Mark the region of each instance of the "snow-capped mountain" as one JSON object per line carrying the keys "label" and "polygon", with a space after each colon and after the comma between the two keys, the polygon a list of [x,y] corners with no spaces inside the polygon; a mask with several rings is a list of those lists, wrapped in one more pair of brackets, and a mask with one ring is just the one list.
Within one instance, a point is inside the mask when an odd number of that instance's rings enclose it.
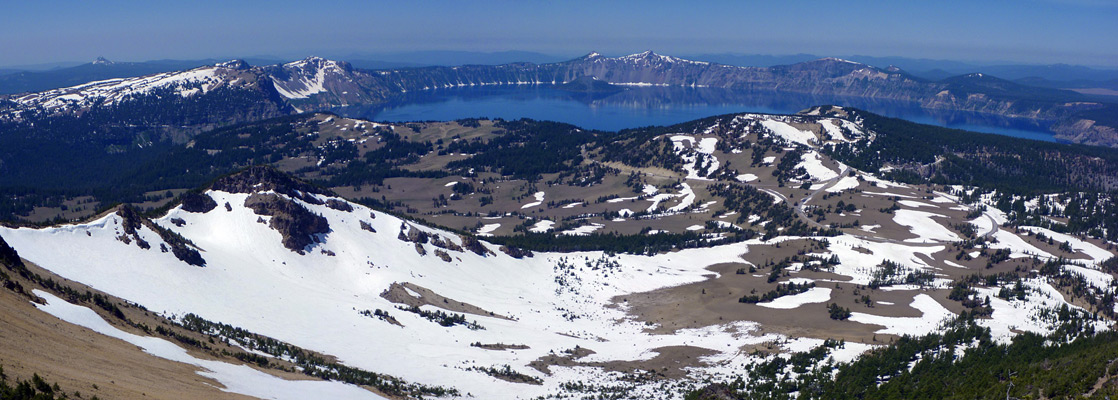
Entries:
{"label": "snow-capped mountain", "polygon": [[386,93],[375,84],[372,74],[354,69],[349,63],[325,59],[318,57],[310,57],[305,59],[280,65],[264,67],[263,71],[268,77],[277,92],[289,102],[300,109],[317,110],[340,106],[377,103],[385,99]]}
{"label": "snow-capped mountain", "polygon": [[160,99],[172,96],[195,102],[205,101],[211,92],[221,92],[228,96],[252,96],[263,102],[275,103],[278,109],[288,108],[289,104],[343,105],[349,102],[369,102],[374,100],[362,96],[369,91],[365,88],[352,86],[360,79],[348,64],[315,57],[276,66],[253,67],[242,61],[236,60],[179,72],[163,73],[133,78],[111,79],[42,92],[7,96],[12,105],[1,116],[8,120],[18,120],[34,115],[80,114],[95,108],[108,109],[119,107],[131,102],[148,101],[153,97]]}
{"label": "snow-capped mountain", "polygon": [[187,98],[197,95],[204,95],[212,91],[224,88],[235,90],[244,90],[254,83],[255,77],[246,72],[247,64],[237,61],[230,62],[179,72],[164,73],[134,78],[111,79],[43,92],[11,96],[10,100],[14,102],[22,109],[41,110],[48,113],[77,113],[93,107],[111,107],[149,95],[172,95]]}

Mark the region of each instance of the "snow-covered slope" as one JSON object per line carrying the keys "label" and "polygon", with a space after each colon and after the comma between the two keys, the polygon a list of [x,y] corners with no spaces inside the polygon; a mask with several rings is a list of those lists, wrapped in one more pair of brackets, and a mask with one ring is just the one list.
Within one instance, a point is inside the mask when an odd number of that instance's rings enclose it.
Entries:
{"label": "snow-covered slope", "polygon": [[280,109],[287,105],[325,107],[374,101],[370,94],[377,92],[367,86],[369,74],[353,70],[347,63],[313,57],[302,60],[274,66],[250,66],[240,59],[184,71],[162,73],[139,77],[112,79],[41,92],[6,96],[12,106],[0,113],[0,119],[19,120],[31,114],[52,115],[81,113],[94,108],[109,108],[149,96],[176,96],[186,99],[200,99],[202,95],[221,89],[239,90],[255,92],[259,101],[280,103]]}
{"label": "snow-covered slope", "polygon": [[248,71],[247,64],[237,60],[210,66],[201,67],[185,71],[163,73],[140,77],[112,79],[92,82],[76,86],[51,90],[43,92],[17,95],[9,97],[19,108],[45,111],[49,113],[65,113],[83,111],[95,106],[106,107],[117,105],[150,94],[167,94],[180,96],[184,98],[207,93],[219,88],[244,89],[253,84],[255,80]]}
{"label": "snow-covered slope", "polygon": [[[664,335],[647,334],[645,325],[631,320],[621,308],[609,307],[612,297],[703,280],[712,261],[731,259],[748,250],[744,244],[653,256],[609,256],[603,253],[541,254],[518,260],[485,243],[489,252],[472,252],[457,235],[409,223],[355,204],[349,212],[313,202],[330,200],[322,195],[282,196],[327,219],[331,229],[301,255],[283,246],[281,234],[268,225],[271,219],[244,206],[251,193],[206,192],[219,206],[201,214],[176,208],[154,222],[185,237],[201,249],[207,267],[190,266],[160,248],[166,243],[151,228],[141,227],[136,235],[151,245],[148,249],[122,241],[124,220],[115,212],[89,223],[46,229],[1,229],[0,234],[26,258],[65,277],[85,283],[167,315],[192,313],[335,356],[347,365],[398,376],[410,381],[451,386],[480,398],[533,397],[558,391],[563,382],[607,382],[621,375],[596,368],[551,366],[551,377],[527,366],[534,360],[581,346],[597,352],[581,361],[639,360],[654,357],[656,347],[690,345],[721,351],[712,360],[725,367],[746,357],[728,349],[778,338],[751,334],[754,324],[738,322]],[[411,283],[454,301],[468,303],[495,315],[465,314],[483,328],[475,330],[460,325],[445,327],[400,309],[381,295],[395,283]],[[542,385],[510,383],[469,368],[505,367],[544,380]],[[402,326],[397,326],[359,312],[376,309],[387,310]],[[423,245],[399,239],[413,230],[423,231],[432,239]],[[525,349],[498,351],[469,345],[475,343],[525,345]],[[696,371],[697,377],[717,373],[721,368]],[[434,252],[446,251],[451,261],[442,261]],[[436,236],[448,244],[445,249],[434,246]],[[440,310],[427,304],[422,310]]]}

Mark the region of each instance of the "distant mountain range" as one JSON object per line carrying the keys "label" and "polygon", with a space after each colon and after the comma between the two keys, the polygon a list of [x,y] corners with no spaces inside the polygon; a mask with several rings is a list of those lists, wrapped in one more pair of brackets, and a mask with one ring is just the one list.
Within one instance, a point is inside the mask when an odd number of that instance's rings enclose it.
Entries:
{"label": "distant mountain range", "polygon": [[[1055,88],[1103,88],[1118,90],[1118,68],[1107,69],[1065,64],[1034,65],[1026,64],[990,64],[917,58],[850,55],[841,58],[883,68],[894,66],[924,79],[937,80],[973,73],[984,73],[1027,85]],[[101,57],[102,62],[85,63],[57,63],[36,65],[0,67],[0,95],[59,88],[102,79],[118,78],[181,70],[221,62],[227,59],[157,60],[138,62],[107,62]],[[334,59],[345,60],[358,69],[387,69],[469,65],[496,65],[523,62],[542,64],[566,61],[568,57],[525,51],[481,52],[457,51],[415,51],[391,53],[355,53],[333,55]],[[766,67],[795,64],[825,58],[814,54],[772,55],[718,53],[688,54],[685,58],[741,67]],[[281,56],[258,56],[243,59],[253,65],[267,65],[285,62]]]}
{"label": "distant mountain range", "polygon": [[[1063,137],[1083,144],[1118,145],[1118,136],[1112,116],[1115,107],[1076,92],[1024,85],[978,72],[935,81],[917,77],[897,67],[881,68],[837,58],[824,58],[794,64],[769,67],[741,67],[661,55],[648,51],[621,57],[606,57],[594,52],[572,60],[542,64],[523,62],[495,65],[475,65],[368,70],[356,68],[352,64],[315,57],[284,64],[252,66],[242,61],[221,63],[178,72],[167,72],[139,77],[109,79],[66,88],[0,98],[0,119],[14,123],[33,122],[64,115],[100,120],[99,124],[145,126],[171,136],[254,119],[307,111],[327,110],[339,106],[382,103],[407,92],[466,86],[562,84],[587,76],[615,85],[683,86],[775,91],[910,101],[929,109],[979,112],[1009,117],[1020,117],[1058,121],[1054,129]],[[1078,115],[1090,111],[1103,117],[1086,120]],[[87,65],[91,69],[113,64],[101,63]],[[170,113],[165,110],[194,110]]]}

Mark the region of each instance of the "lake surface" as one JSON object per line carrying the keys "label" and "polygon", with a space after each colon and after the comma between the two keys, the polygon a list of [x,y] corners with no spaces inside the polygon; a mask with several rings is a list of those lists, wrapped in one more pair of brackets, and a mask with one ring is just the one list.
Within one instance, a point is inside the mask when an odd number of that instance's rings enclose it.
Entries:
{"label": "lake surface", "polygon": [[1048,128],[1052,122],[1018,118],[1009,118],[979,113],[922,109],[916,103],[887,100],[777,92],[749,92],[715,88],[666,87],[634,87],[622,92],[606,95],[574,93],[558,90],[545,85],[450,88],[408,93],[389,103],[375,106],[351,106],[334,109],[340,115],[392,122],[419,121],[440,121],[481,117],[511,119],[527,118],[565,122],[585,128],[610,131],[654,125],[670,125],[716,115],[747,112],[789,114],[817,105],[831,104],[855,107],[883,115],[926,124],[1047,141],[1056,141]]}

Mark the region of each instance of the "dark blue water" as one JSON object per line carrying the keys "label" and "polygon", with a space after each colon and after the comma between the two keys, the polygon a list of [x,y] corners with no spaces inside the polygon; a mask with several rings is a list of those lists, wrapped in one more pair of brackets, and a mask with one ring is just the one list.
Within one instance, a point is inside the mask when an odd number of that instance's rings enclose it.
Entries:
{"label": "dark blue water", "polygon": [[749,92],[712,88],[658,87],[635,87],[615,94],[597,95],[574,93],[554,89],[547,86],[503,86],[443,89],[410,93],[384,105],[344,107],[334,110],[341,115],[390,122],[419,121],[439,121],[480,117],[511,119],[527,118],[565,122],[586,128],[611,131],[654,125],[669,125],[716,115],[747,112],[786,114],[794,113],[815,105],[831,104],[855,107],[883,115],[926,124],[1047,141],[1056,141],[1048,128],[1052,121],[1000,117],[981,113],[921,109],[916,103],[861,98],[811,95],[781,92]]}

